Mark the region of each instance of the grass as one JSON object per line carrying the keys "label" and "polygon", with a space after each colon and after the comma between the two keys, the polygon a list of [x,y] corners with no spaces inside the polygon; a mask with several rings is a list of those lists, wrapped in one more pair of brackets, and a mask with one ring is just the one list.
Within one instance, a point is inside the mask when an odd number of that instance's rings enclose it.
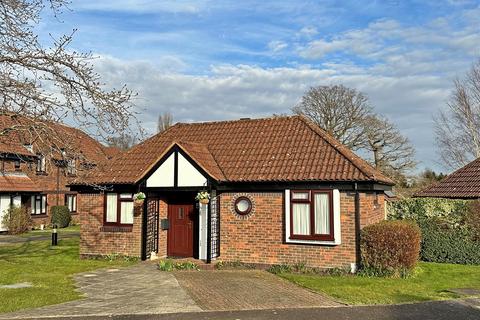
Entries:
{"label": "grass", "polygon": [[79,260],[79,238],[73,238],[59,240],[59,245],[54,247],[50,246],[50,241],[32,241],[21,244],[0,246],[0,285],[27,282],[34,284],[32,288],[10,289],[0,289],[0,312],[7,312],[65,302],[81,298],[80,292],[75,291],[74,281],[71,276],[76,273],[88,271],[106,267],[117,267],[130,265],[134,263],[122,260],[111,261],[105,260]]}
{"label": "grass", "polygon": [[431,263],[421,262],[417,268],[415,275],[407,279],[395,278],[373,278],[349,275],[345,276],[331,276],[283,273],[278,275],[284,278],[309,289],[324,293],[342,302],[349,304],[392,304],[458,298],[458,295],[447,290],[455,288],[471,288],[480,289],[480,266],[475,266]]}
{"label": "grass", "polygon": [[[52,231],[51,227],[47,229],[42,230],[36,229],[38,230],[34,230],[18,235],[21,237],[29,237],[33,235],[51,235]],[[80,231],[80,225],[77,225],[73,226],[69,226],[65,228],[58,228],[57,231],[60,237],[61,233],[78,232]]]}

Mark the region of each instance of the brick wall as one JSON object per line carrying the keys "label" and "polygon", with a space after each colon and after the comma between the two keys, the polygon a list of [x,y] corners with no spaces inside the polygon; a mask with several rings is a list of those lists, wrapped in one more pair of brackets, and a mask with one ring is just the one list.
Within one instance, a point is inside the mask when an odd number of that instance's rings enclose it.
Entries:
{"label": "brick wall", "polygon": [[[255,212],[247,219],[241,219],[231,212],[232,200],[236,193],[225,193],[221,195],[220,205],[221,227],[221,255],[218,260],[229,261],[240,261],[248,263],[267,264],[292,264],[301,262],[309,266],[326,268],[337,267],[344,267],[349,268],[351,263],[355,262],[355,213],[354,194],[344,193],[340,194],[341,228],[341,244],[336,246],[293,244],[284,243],[285,238],[283,193],[249,193],[255,203]],[[384,216],[384,195],[366,194],[362,193],[360,197],[361,207],[361,225],[364,226],[382,220]]]}
{"label": "brick wall", "polygon": [[104,212],[104,195],[99,193],[91,194],[82,193],[78,195],[78,208],[82,208],[79,213],[81,226],[80,251],[81,257],[113,254],[140,257],[141,253],[141,238],[142,216],[143,207],[139,206],[135,206],[133,227],[129,231],[112,228],[107,228],[103,226]]}
{"label": "brick wall", "polygon": [[[161,227],[159,227],[159,238],[158,249],[159,249],[158,256],[161,257],[166,257],[167,255],[167,237],[168,231],[166,230],[161,230]],[[160,199],[159,202],[159,219],[167,219],[168,217],[168,205],[165,199]]]}

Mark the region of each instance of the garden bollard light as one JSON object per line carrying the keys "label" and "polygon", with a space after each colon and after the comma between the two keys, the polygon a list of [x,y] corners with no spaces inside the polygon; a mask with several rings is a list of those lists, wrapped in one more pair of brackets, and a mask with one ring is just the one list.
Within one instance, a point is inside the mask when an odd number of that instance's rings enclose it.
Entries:
{"label": "garden bollard light", "polygon": [[57,225],[55,224],[53,224],[52,229],[52,246],[56,246],[57,244],[58,237],[57,230]]}

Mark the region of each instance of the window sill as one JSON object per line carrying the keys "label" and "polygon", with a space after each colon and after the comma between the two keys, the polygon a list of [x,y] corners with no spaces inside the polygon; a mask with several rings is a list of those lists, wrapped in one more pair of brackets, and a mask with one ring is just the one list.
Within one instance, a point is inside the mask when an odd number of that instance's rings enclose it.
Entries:
{"label": "window sill", "polygon": [[30,215],[32,219],[46,218],[49,216],[46,214],[32,214]]}
{"label": "window sill", "polygon": [[102,232],[132,232],[132,226],[102,226],[101,231]]}
{"label": "window sill", "polygon": [[290,239],[286,239],[285,243],[288,244],[294,244],[313,245],[332,246],[336,246],[341,244],[341,241],[329,240],[308,240],[302,239],[288,238]]}

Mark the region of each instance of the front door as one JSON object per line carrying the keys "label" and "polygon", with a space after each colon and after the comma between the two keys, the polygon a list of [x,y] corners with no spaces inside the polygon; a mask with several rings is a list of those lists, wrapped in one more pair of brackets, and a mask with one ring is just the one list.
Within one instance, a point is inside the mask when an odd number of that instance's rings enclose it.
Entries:
{"label": "front door", "polygon": [[194,204],[168,204],[168,217],[170,224],[167,241],[168,243],[168,256],[181,257],[193,257],[193,230],[194,208]]}

